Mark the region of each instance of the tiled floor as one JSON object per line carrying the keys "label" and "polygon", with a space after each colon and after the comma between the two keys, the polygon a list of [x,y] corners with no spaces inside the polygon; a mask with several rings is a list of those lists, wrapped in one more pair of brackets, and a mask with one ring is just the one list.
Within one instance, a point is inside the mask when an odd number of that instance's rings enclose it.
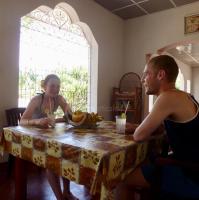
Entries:
{"label": "tiled floor", "polygon": [[[39,169],[34,167],[29,167],[30,172],[28,174],[28,183],[27,196],[27,200],[56,200],[56,199],[50,187],[45,175],[45,171]],[[7,163],[2,163],[4,164],[0,164],[0,200],[13,200],[14,198],[14,177],[12,176],[9,178],[7,178]],[[75,196],[76,196],[81,200],[89,200],[91,199],[88,194],[86,194],[84,187],[76,184],[75,183],[71,183],[71,190]]]}

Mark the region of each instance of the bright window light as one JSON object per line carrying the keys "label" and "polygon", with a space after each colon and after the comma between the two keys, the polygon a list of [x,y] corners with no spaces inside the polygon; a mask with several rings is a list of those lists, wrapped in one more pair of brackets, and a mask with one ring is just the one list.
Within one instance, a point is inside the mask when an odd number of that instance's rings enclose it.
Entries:
{"label": "bright window light", "polygon": [[71,23],[69,16],[65,13],[61,7],[55,7],[57,8],[46,13],[46,10],[38,9],[21,18],[20,47],[19,72],[19,94],[18,105],[21,107],[26,107],[31,98],[41,91],[40,82],[44,79],[46,75],[53,73],[58,75],[61,80],[61,89],[60,93],[66,98],[73,110],[81,109],[83,111],[89,110],[90,94],[90,46],[84,35],[84,34],[80,27]]}

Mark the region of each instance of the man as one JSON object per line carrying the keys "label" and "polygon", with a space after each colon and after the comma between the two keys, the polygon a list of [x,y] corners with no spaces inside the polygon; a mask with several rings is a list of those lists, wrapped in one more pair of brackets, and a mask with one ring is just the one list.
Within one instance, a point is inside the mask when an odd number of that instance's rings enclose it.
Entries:
{"label": "man", "polygon": [[[169,141],[173,152],[173,157],[177,160],[182,161],[195,162],[199,162],[199,136],[198,132],[199,128],[199,105],[191,95],[175,88],[175,83],[178,73],[178,67],[174,59],[167,55],[161,55],[151,59],[148,63],[144,70],[142,78],[142,82],[145,88],[145,93],[148,95],[156,95],[157,98],[150,113],[148,115],[135,131],[134,136],[135,141],[140,142],[147,140],[149,140],[153,132],[164,122]],[[179,167],[173,166],[164,166],[161,171],[161,188],[163,192],[172,194],[172,195],[185,198],[199,198],[199,183],[198,186],[193,178],[195,174],[187,173]],[[150,187],[155,181],[155,164],[150,164],[139,168],[138,168],[132,172],[125,181],[126,185],[133,186]],[[128,199],[124,191],[118,195],[121,200]]]}

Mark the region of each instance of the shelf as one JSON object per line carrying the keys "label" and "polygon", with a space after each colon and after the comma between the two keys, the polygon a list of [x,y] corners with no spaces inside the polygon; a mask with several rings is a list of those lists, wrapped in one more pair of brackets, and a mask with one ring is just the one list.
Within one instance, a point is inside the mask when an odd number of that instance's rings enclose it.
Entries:
{"label": "shelf", "polygon": [[125,112],[125,109],[127,106],[129,100],[129,104],[127,112],[128,120],[128,122],[133,123],[139,123],[141,122],[141,118],[142,110],[141,111],[142,105],[142,88],[136,88],[130,93],[119,93],[119,89],[117,88],[113,88],[112,97],[112,115],[113,119],[115,119],[115,115],[120,114]]}
{"label": "shelf", "polygon": [[115,99],[116,101],[119,100],[134,101],[136,97],[116,97]]}
{"label": "shelf", "polygon": [[[113,109],[114,112],[120,112],[125,111],[125,109]],[[135,109],[131,109],[127,110],[127,112],[135,112],[137,110]]]}

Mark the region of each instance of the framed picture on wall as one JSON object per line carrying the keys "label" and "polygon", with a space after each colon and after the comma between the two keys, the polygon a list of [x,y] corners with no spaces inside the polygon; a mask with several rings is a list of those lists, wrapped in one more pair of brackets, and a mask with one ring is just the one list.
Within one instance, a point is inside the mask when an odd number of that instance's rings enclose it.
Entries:
{"label": "framed picture on wall", "polygon": [[185,19],[185,34],[197,32],[199,32],[199,14],[194,14],[196,15],[186,16]]}

